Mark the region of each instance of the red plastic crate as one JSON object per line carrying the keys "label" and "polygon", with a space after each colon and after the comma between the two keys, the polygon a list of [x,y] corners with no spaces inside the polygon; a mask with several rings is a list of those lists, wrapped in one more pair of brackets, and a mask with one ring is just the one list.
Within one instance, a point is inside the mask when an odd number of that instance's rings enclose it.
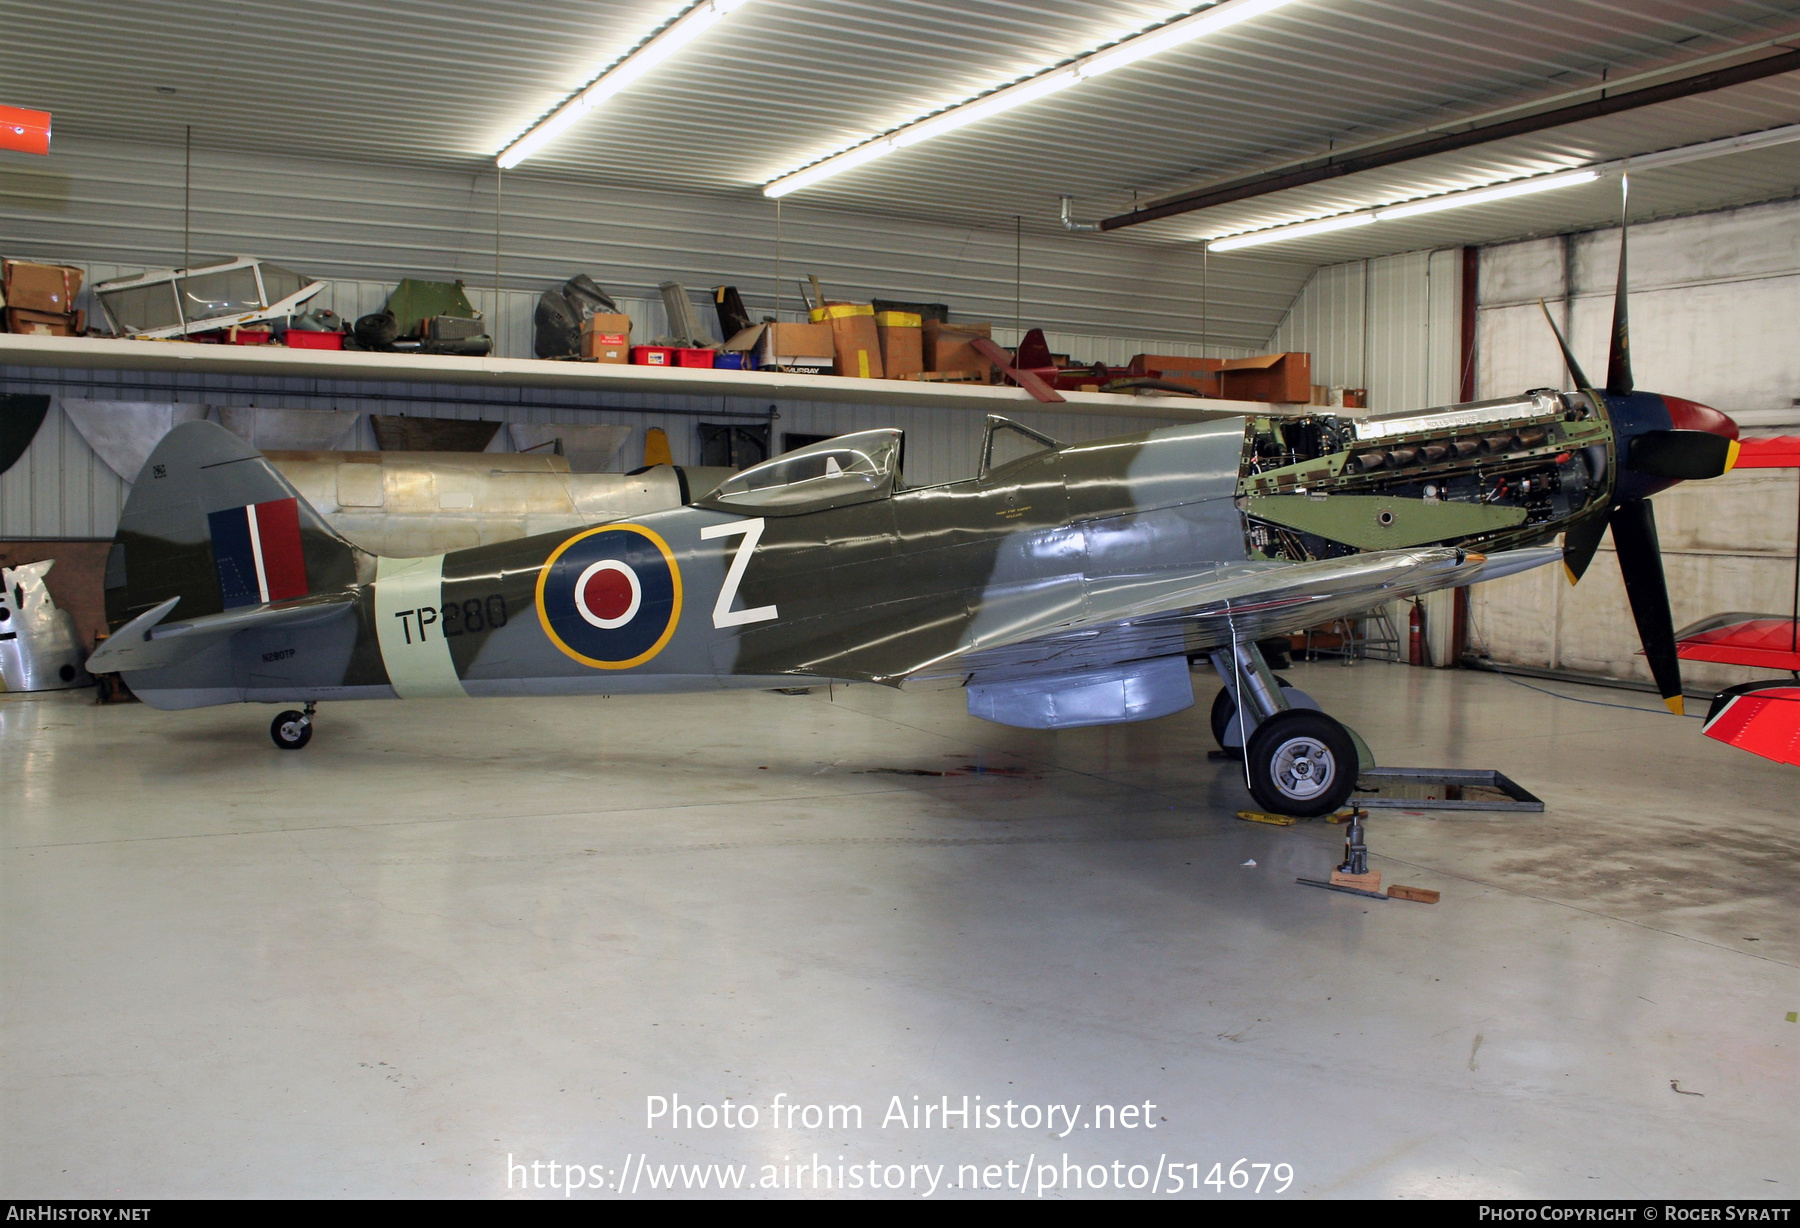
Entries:
{"label": "red plastic crate", "polygon": [[286,343],[289,348],[342,351],[344,343],[344,334],[337,332],[327,332],[296,329],[289,329],[286,334]]}
{"label": "red plastic crate", "polygon": [[674,350],[675,360],[674,365],[689,368],[713,368],[715,351],[709,348],[678,348]]}
{"label": "red plastic crate", "polygon": [[632,346],[630,352],[630,363],[637,365],[676,366],[674,356],[677,352],[673,347],[651,346]]}

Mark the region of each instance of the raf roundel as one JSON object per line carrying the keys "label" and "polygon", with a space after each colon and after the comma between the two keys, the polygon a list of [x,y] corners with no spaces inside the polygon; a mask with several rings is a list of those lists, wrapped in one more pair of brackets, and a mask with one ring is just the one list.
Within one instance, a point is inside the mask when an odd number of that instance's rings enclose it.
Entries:
{"label": "raf roundel", "polygon": [[615,524],[585,531],[561,544],[542,567],[537,584],[536,602],[541,624],[552,642],[567,655],[589,666],[604,669],[627,669],[648,661],[661,651],[673,634],[680,618],[682,587],[677,563],[665,540],[652,530],[634,524]]}

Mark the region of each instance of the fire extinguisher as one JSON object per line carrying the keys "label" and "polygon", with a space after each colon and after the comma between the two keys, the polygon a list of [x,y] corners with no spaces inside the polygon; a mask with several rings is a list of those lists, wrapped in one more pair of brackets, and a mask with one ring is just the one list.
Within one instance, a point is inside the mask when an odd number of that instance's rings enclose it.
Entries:
{"label": "fire extinguisher", "polygon": [[1409,627],[1409,663],[1414,666],[1424,665],[1423,646],[1423,621],[1420,604],[1416,601],[1412,603],[1408,621]]}

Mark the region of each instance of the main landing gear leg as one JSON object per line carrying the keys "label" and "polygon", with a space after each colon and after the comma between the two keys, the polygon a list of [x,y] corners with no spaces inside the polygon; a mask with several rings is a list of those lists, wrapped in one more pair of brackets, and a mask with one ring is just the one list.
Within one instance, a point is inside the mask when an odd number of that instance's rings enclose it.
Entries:
{"label": "main landing gear leg", "polygon": [[271,737],[277,747],[286,750],[299,750],[310,742],[316,705],[316,701],[306,701],[303,711],[290,710],[282,712],[275,717],[270,728]]}
{"label": "main landing gear leg", "polygon": [[1318,710],[1292,707],[1255,643],[1234,643],[1210,654],[1238,716],[1248,726],[1244,746],[1249,789],[1261,808],[1271,813],[1314,818],[1338,810],[1352,794],[1361,763],[1356,738],[1341,724]]}

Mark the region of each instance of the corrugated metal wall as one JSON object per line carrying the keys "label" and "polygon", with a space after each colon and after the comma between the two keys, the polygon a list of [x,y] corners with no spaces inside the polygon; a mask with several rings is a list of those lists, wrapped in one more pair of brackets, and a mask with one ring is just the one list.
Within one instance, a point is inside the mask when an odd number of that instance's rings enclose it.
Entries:
{"label": "corrugated metal wall", "polygon": [[1267,352],[1309,351],[1314,384],[1354,388],[1368,386],[1365,374],[1366,344],[1365,311],[1367,304],[1368,261],[1357,261],[1318,268],[1314,273],[1267,344]]}
{"label": "corrugated metal wall", "polygon": [[[1009,324],[1018,319],[1056,332],[1256,346],[1280,318],[1310,270],[1285,262],[1236,258],[1206,263],[1197,243],[1162,244],[1093,235],[1026,235],[1018,248],[1010,220],[964,227],[848,214],[743,196],[658,193],[522,174],[507,175],[501,195],[499,285],[535,292],[584,270],[614,293],[649,299],[666,279],[699,289],[734,282],[755,314],[798,305],[797,280],[815,272],[831,296],[864,301],[871,297],[946,302],[956,318]],[[320,278],[391,283],[403,275],[495,285],[496,176],[489,166],[467,174],[398,165],[272,158],[200,147],[194,155],[190,249],[195,260],[238,253],[259,254]],[[0,184],[0,249],[6,254],[76,263],[104,262],[167,267],[184,263],[182,148],[60,139],[51,159],[12,167]]]}
{"label": "corrugated metal wall", "polygon": [[1269,352],[1310,351],[1314,384],[1367,388],[1372,412],[1404,412],[1454,402],[1460,338],[1460,251],[1409,253],[1318,268],[1266,346]]}

